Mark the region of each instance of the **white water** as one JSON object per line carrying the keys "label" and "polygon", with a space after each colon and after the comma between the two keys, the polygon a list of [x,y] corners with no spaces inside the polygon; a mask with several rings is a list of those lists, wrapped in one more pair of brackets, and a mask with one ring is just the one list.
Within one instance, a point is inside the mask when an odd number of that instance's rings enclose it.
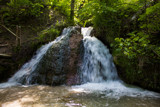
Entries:
{"label": "white water", "polygon": [[109,51],[103,43],[95,37],[91,37],[90,34],[93,28],[91,27],[87,28],[82,28],[83,39],[84,47],[84,56],[83,63],[81,68],[82,74],[82,82],[101,82],[117,80],[118,78],[118,77],[117,73],[116,68],[113,62],[112,56],[109,52]]}
{"label": "white water", "polygon": [[84,84],[72,87],[72,90],[79,92],[84,92],[88,93],[97,92],[105,95],[105,97],[110,97],[119,99],[119,98],[123,96],[136,97],[156,97],[160,98],[160,95],[157,93],[141,89],[141,88],[131,86],[129,87],[124,84],[118,77],[116,68],[113,62],[112,56],[109,52],[109,51],[104,44],[95,37],[91,37],[90,34],[93,28],[91,27],[87,28],[82,28],[82,32],[84,39],[83,38],[84,46],[84,55],[83,64],[81,68],[82,70],[82,75],[81,77]]}
{"label": "white water", "polygon": [[61,36],[58,37],[53,41],[47,44],[42,46],[41,48],[36,51],[36,55],[32,57],[32,59],[23,65],[20,70],[17,71],[8,81],[9,82],[3,83],[0,84],[0,88],[4,88],[13,86],[17,85],[21,85],[19,82],[22,80],[20,79],[24,77],[22,76],[28,75],[33,72],[36,68],[40,61],[47,51],[51,46],[59,41],[69,34],[71,32],[71,28],[65,28],[62,33]]}

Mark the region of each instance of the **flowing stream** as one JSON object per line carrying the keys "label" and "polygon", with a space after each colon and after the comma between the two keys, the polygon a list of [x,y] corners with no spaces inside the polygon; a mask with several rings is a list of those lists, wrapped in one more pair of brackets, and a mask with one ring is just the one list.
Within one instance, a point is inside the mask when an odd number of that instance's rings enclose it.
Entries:
{"label": "flowing stream", "polygon": [[90,34],[93,28],[91,27],[87,28],[82,28],[83,39],[84,47],[84,52],[83,63],[81,67],[82,75],[82,82],[86,83],[87,82],[95,82],[97,83],[109,81],[113,81],[118,80],[118,77],[117,72],[115,66],[113,62],[112,56],[109,52],[109,51],[103,43],[96,38],[95,37],[91,37]]}
{"label": "flowing stream", "polygon": [[62,39],[70,33],[72,29],[65,29],[60,37],[59,37],[54,41],[50,43],[45,45],[38,50],[36,55],[28,62],[11,78],[10,78],[8,82],[0,84],[0,103],[2,107],[42,107],[160,107],[160,94],[133,86],[125,84],[124,82],[119,79],[116,68],[113,62],[112,56],[109,51],[104,44],[95,37],[91,37],[90,35],[93,28],[89,27],[90,28],[82,28],[81,31],[83,35],[84,54],[82,64],[80,68],[81,73],[80,74],[81,81],[82,85],[68,86],[55,86],[53,87],[41,85],[23,85],[19,82],[23,77],[29,73],[34,71],[38,64],[41,59],[50,47]]}

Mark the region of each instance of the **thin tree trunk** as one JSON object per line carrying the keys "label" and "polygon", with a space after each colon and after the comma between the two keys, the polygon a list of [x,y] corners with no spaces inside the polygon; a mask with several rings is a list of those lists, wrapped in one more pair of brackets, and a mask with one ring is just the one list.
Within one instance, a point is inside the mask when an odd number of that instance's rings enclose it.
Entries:
{"label": "thin tree trunk", "polygon": [[16,27],[16,36],[17,34],[16,41],[16,46],[18,46],[18,30],[19,28],[17,24]]}
{"label": "thin tree trunk", "polygon": [[71,0],[71,6],[70,19],[72,24],[74,24],[74,8],[75,0]]}

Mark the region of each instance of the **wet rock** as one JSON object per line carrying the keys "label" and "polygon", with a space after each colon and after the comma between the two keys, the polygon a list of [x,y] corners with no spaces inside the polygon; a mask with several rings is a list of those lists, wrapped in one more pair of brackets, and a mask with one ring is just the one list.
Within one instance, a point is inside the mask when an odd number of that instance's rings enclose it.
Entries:
{"label": "wet rock", "polygon": [[81,61],[80,62],[81,58],[80,56],[80,52],[79,49],[80,51],[80,46],[82,42],[83,36],[80,34],[72,34],[69,41],[70,53],[69,62],[69,66],[68,64],[69,68],[69,71],[67,75],[67,85],[72,85],[79,84],[80,81],[79,80],[78,71],[77,73],[78,67],[79,66]]}
{"label": "wet rock", "polygon": [[47,52],[42,59],[41,59],[36,68],[32,73],[27,76],[26,76],[20,81],[24,84],[38,84],[57,85],[66,84],[69,85],[78,84],[79,82],[79,78],[77,74],[78,73],[77,70],[80,64],[80,58],[81,60],[80,53],[80,47],[82,43],[82,40],[83,36],[76,30],[72,30],[70,34],[67,36],[66,36],[49,48]]}

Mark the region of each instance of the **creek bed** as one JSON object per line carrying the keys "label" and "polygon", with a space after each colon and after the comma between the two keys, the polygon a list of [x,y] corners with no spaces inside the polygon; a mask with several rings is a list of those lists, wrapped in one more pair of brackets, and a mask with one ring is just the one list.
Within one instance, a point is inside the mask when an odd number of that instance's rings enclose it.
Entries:
{"label": "creek bed", "polygon": [[16,86],[8,88],[2,89],[0,89],[0,103],[2,107],[160,107],[160,98],[158,97],[151,97],[141,96],[137,97],[133,96],[127,96],[113,97],[112,94],[110,98],[109,94],[113,93],[104,94],[108,92],[84,90],[84,88],[77,86],[67,87],[69,86],[59,86],[53,87],[47,86],[37,85],[35,86]]}

